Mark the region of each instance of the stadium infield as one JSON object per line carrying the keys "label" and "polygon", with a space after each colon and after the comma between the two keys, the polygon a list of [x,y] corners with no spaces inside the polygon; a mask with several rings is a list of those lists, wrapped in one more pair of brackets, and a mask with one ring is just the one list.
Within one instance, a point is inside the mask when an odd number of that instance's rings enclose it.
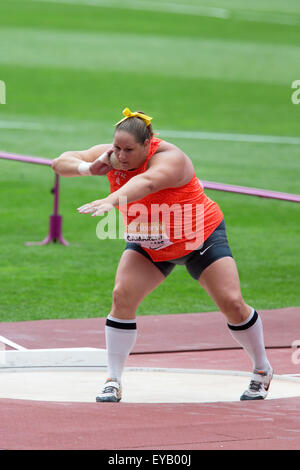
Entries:
{"label": "stadium infield", "polygon": [[[276,371],[267,400],[256,402],[239,402],[240,389],[248,384],[251,363],[245,352],[238,348],[229,334],[219,312],[143,317],[138,318],[138,342],[128,360],[124,374],[124,382],[129,388],[120,404],[100,404],[93,401],[105,375],[103,367],[1,369],[3,380],[0,396],[0,418],[5,425],[0,431],[0,448],[5,449],[44,449],[153,450],[268,450],[299,449],[299,415],[297,411],[300,398],[299,364],[295,359],[295,331],[294,326],[299,317],[299,308],[260,311],[264,323],[267,354]],[[104,346],[104,319],[77,319],[11,323],[1,323],[1,333],[9,339],[28,348],[99,347]],[[170,333],[161,338],[162,330]]]}

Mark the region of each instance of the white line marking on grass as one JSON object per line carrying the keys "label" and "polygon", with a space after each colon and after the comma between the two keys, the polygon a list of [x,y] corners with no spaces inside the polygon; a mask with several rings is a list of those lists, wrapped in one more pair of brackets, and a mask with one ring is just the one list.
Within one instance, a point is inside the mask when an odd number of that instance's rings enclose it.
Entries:
{"label": "white line marking on grass", "polygon": [[127,0],[123,2],[119,0],[30,0],[34,2],[47,3],[55,3],[86,6],[99,7],[126,9],[148,11],[172,13],[177,14],[183,14],[195,16],[209,17],[234,20],[266,23],[286,25],[294,26],[300,24],[300,19],[299,15],[288,14],[283,12],[279,13],[253,11],[233,10],[223,8],[185,4],[165,2],[161,2],[134,0]]}
{"label": "white line marking on grass", "polygon": [[22,129],[27,130],[25,129],[34,130],[43,130],[44,128],[45,127],[41,125],[36,123],[31,123],[19,122],[15,121],[15,122],[0,121],[0,128],[3,129]]}
{"label": "white line marking on grass", "polygon": [[203,140],[226,141],[240,142],[261,143],[281,144],[300,145],[300,138],[296,137],[273,136],[265,135],[238,134],[228,133],[207,132],[197,131],[180,131],[164,130],[160,130],[160,133],[164,136],[169,137],[186,139]]}
{"label": "white line marking on grass", "polygon": [[[197,131],[164,130],[162,129],[157,132],[162,135],[160,136],[183,139],[201,140],[224,141],[252,143],[286,144],[291,145],[300,145],[300,137],[284,136],[256,135],[248,134],[224,133],[215,132]],[[0,121],[0,129],[23,130],[43,131],[72,132],[78,131],[77,126],[68,126],[48,124],[42,124],[33,122],[11,121]]]}
{"label": "white line marking on grass", "polygon": [[279,14],[269,12],[264,14],[254,11],[239,11],[234,14],[233,17],[241,21],[260,22],[275,24],[285,25],[292,26],[300,24],[300,19],[298,15],[297,16],[283,13]]}
{"label": "white line marking on grass", "polygon": [[0,128],[2,129],[23,130],[52,131],[68,132],[72,132],[75,128],[68,126],[58,126],[46,124],[45,125],[37,123],[30,122],[12,121],[0,121]]}
{"label": "white line marking on grass", "polygon": [[209,7],[204,7],[186,4],[158,3],[151,1],[129,0],[123,2],[112,0],[31,0],[37,2],[56,3],[85,6],[102,7],[137,10],[152,11],[158,12],[158,11],[170,13],[192,15],[227,19],[231,15],[228,9]]}

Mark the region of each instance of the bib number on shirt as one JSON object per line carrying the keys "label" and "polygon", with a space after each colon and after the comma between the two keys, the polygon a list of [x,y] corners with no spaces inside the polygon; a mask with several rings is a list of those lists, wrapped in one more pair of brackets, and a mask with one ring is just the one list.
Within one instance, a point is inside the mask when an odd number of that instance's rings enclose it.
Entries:
{"label": "bib number on shirt", "polygon": [[124,232],[124,239],[128,242],[136,243],[145,248],[153,250],[159,250],[167,247],[173,244],[173,242],[171,242],[164,229],[163,224],[152,223],[137,223],[133,222],[127,226]]}

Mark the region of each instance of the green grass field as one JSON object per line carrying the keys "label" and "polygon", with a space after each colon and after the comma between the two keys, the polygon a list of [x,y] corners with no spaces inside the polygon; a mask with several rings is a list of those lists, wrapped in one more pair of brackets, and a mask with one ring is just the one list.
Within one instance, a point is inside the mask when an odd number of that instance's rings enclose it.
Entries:
{"label": "green grass field", "polygon": [[[85,0],[2,0],[0,16],[0,79],[6,83],[6,104],[0,104],[0,150],[55,159],[62,151],[82,149],[112,140],[114,123],[120,120],[122,108],[141,109],[154,118],[153,127],[161,136],[179,146],[192,158],[199,179],[300,194],[300,144],[229,141],[179,137],[181,131],[287,137],[299,137],[300,105],[291,104],[292,82],[299,79],[300,35],[300,3],[295,0],[280,1],[254,0],[249,5],[241,0],[184,1],[166,0],[91,1]],[[40,247],[26,247],[24,242],[42,240],[47,234],[53,199],[50,192],[54,179],[53,171],[47,167],[0,160],[0,213],[1,221],[0,244],[0,321],[12,321],[106,316],[110,308],[115,271],[124,246],[123,240],[99,240],[96,236],[96,220],[88,216],[79,215],[76,210],[79,205],[106,196],[109,187],[105,177],[61,178],[60,210],[63,217],[63,235],[71,244],[67,247],[56,244]],[[299,204],[207,190],[208,195],[219,203],[225,215],[229,239],[240,273],[242,291],[246,302],[260,309],[300,306],[299,242],[300,228],[300,209]],[[166,281],[142,303],[138,311],[140,315],[214,311],[217,307],[182,267],[177,267]],[[175,131],[175,137],[167,138],[168,131]]]}

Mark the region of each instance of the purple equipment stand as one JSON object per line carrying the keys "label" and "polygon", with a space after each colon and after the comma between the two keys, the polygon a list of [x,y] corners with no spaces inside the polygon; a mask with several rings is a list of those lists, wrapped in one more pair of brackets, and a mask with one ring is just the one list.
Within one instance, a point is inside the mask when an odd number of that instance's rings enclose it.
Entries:
{"label": "purple equipment stand", "polygon": [[[54,213],[50,215],[49,226],[49,232],[47,236],[43,241],[37,242],[28,242],[24,244],[28,246],[43,245],[49,244],[51,242],[57,243],[57,241],[64,245],[70,245],[63,237],[62,232],[62,216],[58,214],[59,192],[59,175],[55,173],[55,180],[54,187],[50,190],[54,195]],[[0,158],[24,162],[28,163],[41,164],[49,166],[53,165],[52,164],[52,160],[41,158],[12,154],[4,152],[0,152]]]}
{"label": "purple equipment stand", "polygon": [[49,232],[47,236],[43,241],[39,242],[26,242],[25,245],[29,246],[44,245],[48,244],[52,242],[56,243],[57,241],[64,245],[70,245],[63,237],[62,232],[62,216],[58,214],[59,190],[59,176],[57,173],[55,176],[55,184],[51,191],[54,195],[54,214],[50,215],[49,222]]}

